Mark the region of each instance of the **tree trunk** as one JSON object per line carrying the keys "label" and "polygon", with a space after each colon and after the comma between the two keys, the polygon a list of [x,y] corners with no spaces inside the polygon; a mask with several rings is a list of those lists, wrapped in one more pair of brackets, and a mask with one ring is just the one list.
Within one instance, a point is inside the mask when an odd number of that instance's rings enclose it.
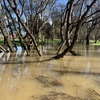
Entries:
{"label": "tree trunk", "polygon": [[95,35],[95,43],[97,43],[98,37],[99,36]]}
{"label": "tree trunk", "polygon": [[61,42],[57,50],[57,54],[59,54],[62,49],[65,45],[66,44],[66,40],[65,40]]}
{"label": "tree trunk", "polygon": [[11,33],[12,37],[12,41],[16,50],[17,50],[17,46],[15,42],[15,39],[12,28],[10,27],[12,26],[9,26]]}
{"label": "tree trunk", "polygon": [[7,34],[7,33],[6,29],[1,27],[1,30],[4,37],[4,40],[11,52],[14,52],[14,48],[12,47],[11,42],[8,37]]}
{"label": "tree trunk", "polygon": [[0,49],[4,51],[4,52],[8,52],[7,51],[4,47],[0,45]]}
{"label": "tree trunk", "polygon": [[90,35],[88,34],[87,33],[86,40],[86,44],[89,45],[89,39]]}
{"label": "tree trunk", "polygon": [[14,48],[12,46],[11,42],[8,37],[4,38],[7,40],[5,40],[7,45],[9,48],[10,52],[14,52]]}
{"label": "tree trunk", "polygon": [[66,48],[62,53],[57,55],[58,56],[53,57],[54,59],[58,59],[63,57],[65,54],[71,50],[72,50],[72,49],[76,42],[78,35],[78,30],[79,30],[77,26],[76,31],[74,34],[74,37],[72,42],[69,46],[69,47]]}
{"label": "tree trunk", "polygon": [[37,51],[40,57],[41,55],[42,57],[42,54],[40,50],[38,49],[38,45],[36,41],[34,36],[31,34],[29,34],[32,40]]}

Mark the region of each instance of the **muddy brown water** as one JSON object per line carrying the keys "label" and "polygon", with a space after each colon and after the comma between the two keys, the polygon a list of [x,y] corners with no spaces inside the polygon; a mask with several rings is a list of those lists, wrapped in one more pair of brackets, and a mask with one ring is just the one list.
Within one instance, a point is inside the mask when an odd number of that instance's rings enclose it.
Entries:
{"label": "muddy brown water", "polygon": [[20,47],[17,53],[5,53],[7,54],[1,53],[0,56],[0,100],[94,100],[100,100],[100,47],[96,47],[92,46],[87,49],[84,47],[78,47],[74,49],[76,49],[83,55],[81,56],[73,56],[69,54],[68,54],[63,58],[57,60],[53,59],[54,60],[47,60],[54,56],[55,52],[55,50],[50,47],[44,48],[44,52],[43,50],[44,56],[40,57],[33,51],[31,51],[30,56],[26,56],[26,51],[21,51]]}

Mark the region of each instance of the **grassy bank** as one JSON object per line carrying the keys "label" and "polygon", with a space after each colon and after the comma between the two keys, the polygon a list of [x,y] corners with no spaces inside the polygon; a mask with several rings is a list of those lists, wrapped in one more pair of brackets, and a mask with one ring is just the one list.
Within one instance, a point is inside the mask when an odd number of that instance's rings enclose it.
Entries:
{"label": "grassy bank", "polygon": [[99,46],[100,46],[100,41],[97,41],[96,44],[94,40],[90,40],[90,45]]}
{"label": "grassy bank", "polygon": [[[47,44],[52,44],[53,43],[58,44],[62,41],[59,39],[54,39],[53,41],[50,39],[45,39],[44,43],[45,42]],[[18,45],[20,45],[19,39],[15,39],[15,43]],[[0,45],[3,45],[4,44],[4,40],[2,39],[0,39]],[[37,42],[42,43],[42,41],[40,40]],[[13,41],[11,41],[12,43],[13,45]]]}
{"label": "grassy bank", "polygon": [[[0,39],[0,45],[4,45],[4,40],[2,39]],[[20,43],[18,39],[16,39],[15,42],[18,46]],[[13,45],[13,41],[11,41],[12,43]]]}
{"label": "grassy bank", "polygon": [[[62,41],[59,39],[54,39],[53,41],[50,39],[45,39],[45,44],[50,44],[55,43],[53,44],[58,44]],[[100,45],[100,41],[96,41],[98,42],[96,44],[94,40],[90,40],[90,45],[100,46],[98,45]],[[18,45],[20,45],[19,39],[15,39],[15,43]],[[3,45],[4,44],[4,40],[2,39],[0,39],[0,44]],[[42,41],[40,40],[37,42],[42,43]],[[12,43],[13,45],[13,41],[11,41]]]}

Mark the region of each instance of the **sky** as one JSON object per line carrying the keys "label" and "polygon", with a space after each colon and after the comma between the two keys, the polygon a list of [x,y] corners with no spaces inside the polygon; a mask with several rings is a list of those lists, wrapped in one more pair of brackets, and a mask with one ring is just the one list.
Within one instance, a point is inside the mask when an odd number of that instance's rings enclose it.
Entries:
{"label": "sky", "polygon": [[61,2],[59,3],[63,2],[67,2],[69,0],[58,0],[58,2]]}

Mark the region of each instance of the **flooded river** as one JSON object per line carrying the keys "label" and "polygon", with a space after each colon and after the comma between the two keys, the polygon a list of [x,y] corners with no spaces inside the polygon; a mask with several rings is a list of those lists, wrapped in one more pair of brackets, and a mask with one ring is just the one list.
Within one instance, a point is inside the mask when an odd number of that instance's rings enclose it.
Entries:
{"label": "flooded river", "polygon": [[100,100],[100,47],[96,47],[92,46],[87,48],[83,47],[78,47],[74,49],[76,49],[83,55],[79,56],[73,56],[70,54],[65,54],[67,55],[63,58],[57,60],[53,59],[54,60],[47,60],[54,56],[56,50],[49,47],[45,48],[43,52],[45,54],[41,57],[39,57],[36,53],[36,52],[31,51],[30,56],[26,56],[26,52],[21,50],[21,48],[18,49],[17,53],[5,53],[7,54],[1,53],[0,56],[0,100]]}

